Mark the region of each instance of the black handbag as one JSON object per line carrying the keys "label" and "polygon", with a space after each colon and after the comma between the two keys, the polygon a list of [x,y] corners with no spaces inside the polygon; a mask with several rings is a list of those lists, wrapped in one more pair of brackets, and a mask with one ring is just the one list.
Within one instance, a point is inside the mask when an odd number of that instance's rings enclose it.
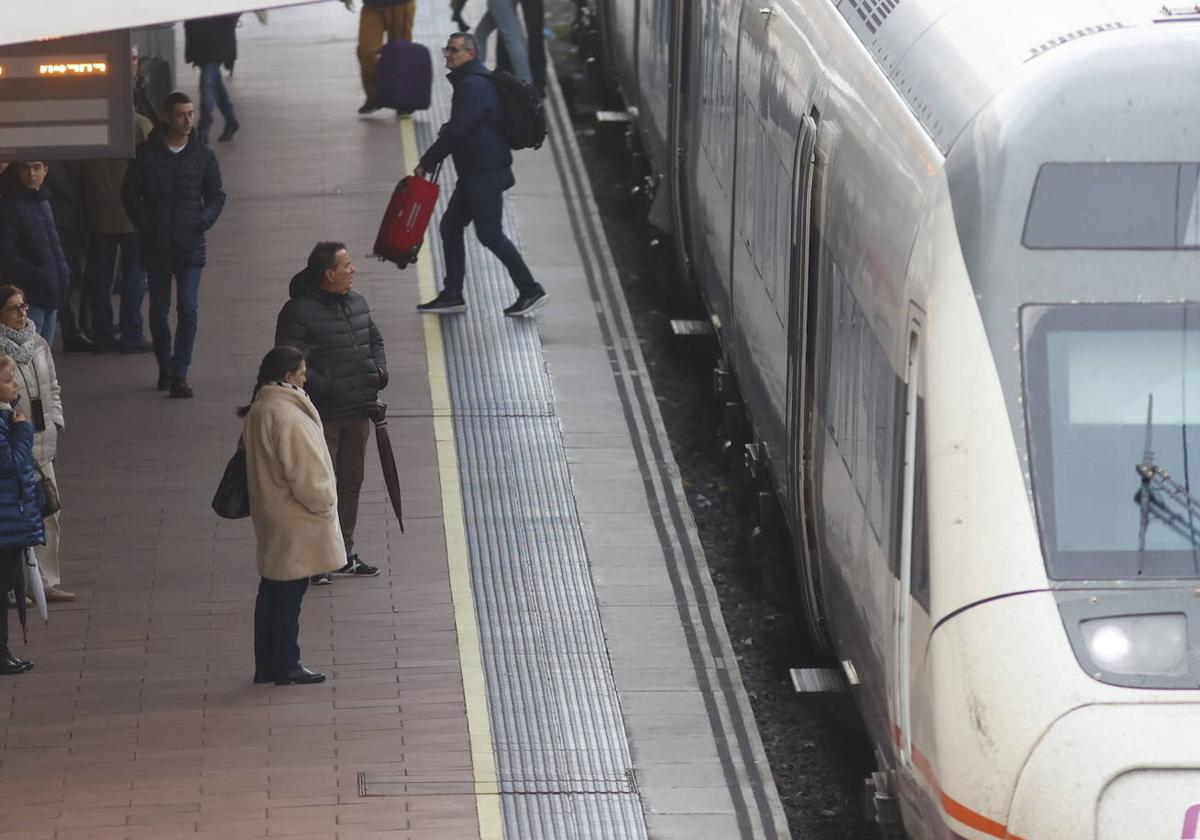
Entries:
{"label": "black handbag", "polygon": [[248,517],[250,512],[245,449],[240,444],[226,466],[212,501],[212,508],[218,516],[229,519],[238,519]]}
{"label": "black handbag", "polygon": [[40,510],[43,519],[61,511],[61,500],[56,486],[53,480],[43,472],[40,466],[35,463],[35,482],[37,487]]}

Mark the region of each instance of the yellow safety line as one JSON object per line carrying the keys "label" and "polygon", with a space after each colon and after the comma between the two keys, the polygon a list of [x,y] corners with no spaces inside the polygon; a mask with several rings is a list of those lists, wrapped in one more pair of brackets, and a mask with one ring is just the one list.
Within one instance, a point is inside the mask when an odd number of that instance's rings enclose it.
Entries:
{"label": "yellow safety line", "polygon": [[[474,776],[477,813],[481,840],[503,840],[504,836],[492,734],[463,515],[463,507],[440,320],[437,316],[422,316],[441,489],[444,527]],[[428,231],[422,255],[416,264],[421,299],[431,298],[438,292],[431,264],[431,244]],[[406,163],[419,159],[412,119],[405,119],[400,122],[403,155]]]}

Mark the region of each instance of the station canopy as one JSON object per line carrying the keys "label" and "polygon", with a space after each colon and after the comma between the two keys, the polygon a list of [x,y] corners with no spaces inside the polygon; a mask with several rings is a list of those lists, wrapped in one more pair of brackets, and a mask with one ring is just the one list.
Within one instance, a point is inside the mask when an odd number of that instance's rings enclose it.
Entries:
{"label": "station canopy", "polygon": [[[224,14],[306,4],[314,0],[253,0],[253,5],[248,5],[247,0],[55,0],[37,12],[26,6],[19,14],[9,14],[0,28],[0,46],[53,38],[145,26]],[[0,5],[0,10],[17,5],[16,0],[4,0]]]}

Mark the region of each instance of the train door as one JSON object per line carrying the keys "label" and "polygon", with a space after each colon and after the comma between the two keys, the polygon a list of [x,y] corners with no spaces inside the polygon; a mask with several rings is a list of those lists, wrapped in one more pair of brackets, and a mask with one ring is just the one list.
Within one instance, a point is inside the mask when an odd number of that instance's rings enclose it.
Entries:
{"label": "train door", "polygon": [[819,537],[816,504],[819,436],[821,432],[816,408],[818,351],[820,347],[819,289],[820,241],[819,219],[822,183],[817,151],[819,114],[815,109],[803,118],[798,135],[793,179],[794,204],[789,285],[788,334],[788,456],[789,498],[793,500],[793,534],[804,555],[799,558],[799,574],[810,640],[820,653],[830,652],[824,625],[824,611],[820,589],[818,558]]}

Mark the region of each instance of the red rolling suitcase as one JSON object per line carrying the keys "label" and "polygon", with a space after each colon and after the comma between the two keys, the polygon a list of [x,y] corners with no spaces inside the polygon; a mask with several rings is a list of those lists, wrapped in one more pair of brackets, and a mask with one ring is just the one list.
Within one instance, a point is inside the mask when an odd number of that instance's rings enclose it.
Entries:
{"label": "red rolling suitcase", "polygon": [[384,215],[373,249],[374,255],[380,259],[392,262],[402,269],[416,260],[438,197],[439,189],[435,181],[409,176],[402,179],[396,187]]}
{"label": "red rolling suitcase", "polygon": [[422,44],[396,39],[385,44],[379,54],[378,77],[376,92],[376,104],[382,107],[393,108],[402,114],[430,108],[432,87],[432,62],[429,50]]}

